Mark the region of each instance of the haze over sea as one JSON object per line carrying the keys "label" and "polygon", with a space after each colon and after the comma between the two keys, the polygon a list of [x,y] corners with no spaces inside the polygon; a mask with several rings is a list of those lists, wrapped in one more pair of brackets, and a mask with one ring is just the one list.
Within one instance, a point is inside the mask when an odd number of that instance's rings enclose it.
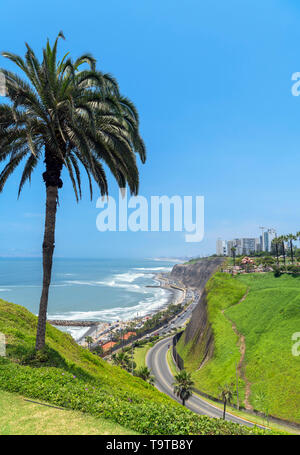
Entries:
{"label": "haze over sea", "polygon": [[[137,315],[142,316],[166,304],[170,296],[170,291],[164,289],[148,287],[159,283],[154,279],[156,273],[170,271],[174,263],[168,260],[138,259],[66,259],[56,258],[54,262],[48,309],[48,319],[89,320],[95,320],[111,322],[118,320],[127,320]],[[0,258],[0,298],[24,306],[33,313],[37,315],[41,291],[42,275],[42,258]],[[72,328],[68,329],[76,339],[81,333],[83,328]]]}

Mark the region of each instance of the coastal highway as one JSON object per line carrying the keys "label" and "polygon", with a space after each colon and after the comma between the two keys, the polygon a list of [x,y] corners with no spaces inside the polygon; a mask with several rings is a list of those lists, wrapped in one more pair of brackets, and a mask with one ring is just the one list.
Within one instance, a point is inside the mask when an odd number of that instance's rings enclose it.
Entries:
{"label": "coastal highway", "polygon": [[[154,347],[149,350],[146,359],[146,364],[155,377],[155,386],[162,392],[168,395],[175,400],[181,403],[181,400],[173,394],[173,386],[174,378],[170,370],[167,360],[167,352],[171,344],[172,346],[172,337],[168,337],[155,344]],[[222,418],[223,414],[222,410],[213,405],[201,398],[197,395],[193,394],[186,403],[186,407],[195,413],[205,415],[216,418]],[[235,423],[241,424],[252,427],[255,425],[252,422],[235,416],[226,412],[226,420],[229,420]]]}

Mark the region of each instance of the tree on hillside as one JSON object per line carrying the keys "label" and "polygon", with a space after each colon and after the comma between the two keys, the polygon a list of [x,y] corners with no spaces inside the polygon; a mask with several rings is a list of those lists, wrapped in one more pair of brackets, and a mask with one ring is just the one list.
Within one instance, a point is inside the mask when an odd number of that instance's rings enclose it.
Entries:
{"label": "tree on hillside", "polygon": [[130,359],[127,353],[123,352],[119,352],[121,353],[113,354],[112,357],[113,364],[129,371],[131,364]]}
{"label": "tree on hillside", "polygon": [[256,408],[262,412],[264,417],[263,422],[264,424],[264,419],[266,419],[267,426],[269,423],[269,413],[267,396],[265,392],[261,390],[257,392],[254,398],[254,402],[256,406]]}
{"label": "tree on hillside", "polygon": [[185,370],[181,370],[178,374],[175,375],[175,381],[173,384],[174,387],[173,392],[176,396],[180,397],[182,401],[182,405],[185,406],[185,402],[192,396],[192,388],[194,384],[194,383],[191,378],[191,373],[186,372]]}
{"label": "tree on hillside", "polygon": [[231,384],[225,384],[224,386],[220,387],[220,397],[224,403],[223,416],[224,421],[226,417],[226,409],[227,403],[231,404],[233,397],[233,385]]}
{"label": "tree on hillside", "polygon": [[154,376],[151,375],[151,370],[149,370],[146,366],[144,367],[140,367],[139,369],[135,370],[135,374],[136,376],[141,378],[145,381],[152,385],[154,385],[155,380]]}
{"label": "tree on hillside", "polygon": [[108,185],[103,163],[107,166],[121,189],[128,184],[131,194],[137,195],[139,186],[139,174],[136,161],[136,152],[145,163],[145,148],[139,133],[139,119],[135,106],[126,98],[121,95],[116,80],[111,76],[96,69],[96,61],[91,55],[85,54],[73,61],[67,53],[60,61],[56,60],[58,40],[64,36],[60,32],[52,47],[47,41],[41,62],[28,44],[25,59],[8,52],[1,53],[17,66],[24,79],[12,72],[4,69],[0,70],[5,77],[6,93],[9,102],[0,105],[0,161],[6,162],[0,174],[0,193],[8,178],[14,172],[21,162],[25,160],[18,191],[19,196],[26,181],[30,181],[32,174],[40,161],[46,165],[43,177],[46,193],[45,221],[43,247],[43,285],[39,309],[36,342],[36,350],[42,350],[45,344],[45,336],[49,289],[51,278],[53,255],[55,244],[55,225],[59,190],[63,187],[62,172],[64,167],[70,178],[77,202],[81,197],[81,173],[84,168],[87,175],[91,199],[93,194],[93,181],[95,182],[102,196],[108,195]]}

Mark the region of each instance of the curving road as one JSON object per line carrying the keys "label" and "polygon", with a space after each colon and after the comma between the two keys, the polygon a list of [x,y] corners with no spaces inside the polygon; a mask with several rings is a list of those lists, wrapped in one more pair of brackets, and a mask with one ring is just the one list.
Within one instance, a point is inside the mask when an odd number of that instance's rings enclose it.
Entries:
{"label": "curving road", "polygon": [[[156,344],[147,352],[146,363],[148,367],[152,372],[155,377],[155,386],[162,392],[168,395],[175,400],[181,403],[181,400],[176,397],[173,393],[173,386],[174,378],[169,368],[167,357],[168,346],[172,344],[172,337],[169,337],[160,341]],[[195,413],[205,415],[216,418],[222,418],[223,414],[222,410],[202,399],[197,395],[193,395],[186,403],[186,407]],[[241,424],[249,426],[255,426],[252,422],[235,416],[226,412],[226,420],[229,420],[235,423]]]}

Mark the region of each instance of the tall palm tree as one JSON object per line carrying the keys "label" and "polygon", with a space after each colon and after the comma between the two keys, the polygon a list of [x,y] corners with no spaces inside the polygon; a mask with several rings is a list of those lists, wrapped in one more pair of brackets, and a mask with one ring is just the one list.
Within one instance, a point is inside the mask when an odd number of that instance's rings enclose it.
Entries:
{"label": "tall palm tree", "polygon": [[277,262],[277,266],[279,266],[279,245],[281,242],[280,238],[279,237],[275,237],[272,242],[275,246],[276,256]]}
{"label": "tall palm tree", "polygon": [[220,397],[222,400],[224,404],[223,414],[223,418],[225,421],[226,411],[226,407],[227,403],[231,403],[233,398],[233,392],[232,387],[234,387],[230,384],[226,384],[220,388]]}
{"label": "tall palm tree", "polygon": [[294,255],[293,244],[293,240],[297,241],[297,236],[291,233],[286,236],[290,243],[290,247],[291,261],[293,265],[294,259]]}
{"label": "tall palm tree", "polygon": [[192,388],[194,384],[194,383],[191,378],[191,373],[186,372],[185,370],[181,370],[176,376],[175,374],[175,381],[173,384],[174,388],[173,393],[177,396],[182,400],[182,405],[185,406],[185,402],[192,396]]}
{"label": "tall palm tree", "polygon": [[279,237],[278,237],[280,245],[281,243],[283,257],[284,263],[285,266],[286,264],[286,253],[285,246],[286,236],[283,235]]}
{"label": "tall palm tree", "polygon": [[151,375],[151,370],[150,370],[145,366],[146,367],[141,367],[135,371],[135,375],[141,378],[145,381],[152,385],[154,385],[155,380],[154,376]]}
{"label": "tall palm tree", "polygon": [[236,263],[236,248],[234,245],[231,249],[232,254],[234,262],[234,267]]}
{"label": "tall palm tree", "polygon": [[55,236],[55,227],[59,188],[63,187],[62,172],[64,166],[69,174],[77,202],[81,197],[81,171],[85,170],[88,178],[91,197],[93,193],[93,180],[98,187],[102,196],[108,195],[108,185],[103,163],[107,165],[120,187],[124,188],[127,183],[132,194],[138,194],[139,176],[136,160],[136,152],[140,155],[141,161],[145,162],[145,147],[139,133],[139,120],[137,111],[131,101],[121,95],[116,80],[112,77],[97,70],[95,60],[90,54],[83,55],[74,61],[66,54],[61,61],[57,61],[57,47],[59,38],[64,38],[61,31],[51,47],[48,39],[41,62],[37,57],[31,47],[26,43],[27,50],[24,59],[7,51],[1,54],[17,65],[25,79],[12,72],[0,69],[6,80],[6,92],[9,102],[0,106],[0,161],[8,161],[0,174],[0,193],[8,178],[24,159],[25,163],[19,186],[19,195],[26,181],[30,181],[31,176],[39,161],[46,163],[43,178],[46,190],[46,202],[45,225],[43,245],[43,285],[39,310],[36,343],[36,350],[42,350],[45,344],[45,336],[49,289],[51,278]]}

